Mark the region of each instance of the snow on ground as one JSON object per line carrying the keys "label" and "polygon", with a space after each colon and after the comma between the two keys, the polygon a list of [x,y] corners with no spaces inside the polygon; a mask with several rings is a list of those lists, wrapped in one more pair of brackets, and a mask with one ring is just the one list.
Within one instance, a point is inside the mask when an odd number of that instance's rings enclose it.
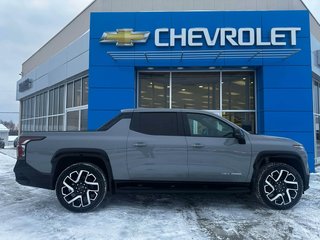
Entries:
{"label": "snow on ground", "polygon": [[320,239],[320,174],[311,174],[311,187],[303,196],[300,202],[292,210],[280,211],[271,210],[262,206],[250,194],[119,194],[106,201],[94,212],[79,214],[72,213],[64,209],[58,202],[53,191],[28,187],[17,184],[13,173],[15,150],[8,148],[0,151],[0,239],[56,239],[136,239],[140,240],[147,239],[244,239]]}

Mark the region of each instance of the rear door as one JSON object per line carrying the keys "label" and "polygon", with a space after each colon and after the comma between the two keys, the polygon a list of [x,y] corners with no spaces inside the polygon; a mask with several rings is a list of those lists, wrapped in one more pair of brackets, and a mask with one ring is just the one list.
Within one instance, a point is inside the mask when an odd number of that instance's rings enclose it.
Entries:
{"label": "rear door", "polygon": [[188,176],[187,151],[187,147],[186,138],[183,133],[181,113],[173,112],[134,112],[131,124],[127,144],[127,156],[128,170],[131,180],[152,180],[175,181],[180,181],[187,180]]}
{"label": "rear door", "polygon": [[195,181],[229,182],[241,182],[246,181],[251,160],[251,146],[249,142],[245,144],[239,144],[238,140],[233,137],[234,128],[225,122],[211,115],[196,113],[183,113],[187,134],[188,154],[189,174],[190,180]]}

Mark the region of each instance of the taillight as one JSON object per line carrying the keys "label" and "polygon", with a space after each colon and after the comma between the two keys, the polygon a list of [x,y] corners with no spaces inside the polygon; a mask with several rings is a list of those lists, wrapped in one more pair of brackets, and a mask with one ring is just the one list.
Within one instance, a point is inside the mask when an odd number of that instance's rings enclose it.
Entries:
{"label": "taillight", "polygon": [[32,141],[39,141],[44,139],[46,137],[42,136],[20,136],[18,141],[17,150],[17,158],[23,158],[25,157],[26,149],[27,144]]}

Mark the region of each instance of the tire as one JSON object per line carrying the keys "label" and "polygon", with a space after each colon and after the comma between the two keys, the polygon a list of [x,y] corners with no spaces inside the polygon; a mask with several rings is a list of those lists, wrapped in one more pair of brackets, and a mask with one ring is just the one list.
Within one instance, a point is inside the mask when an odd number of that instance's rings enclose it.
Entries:
{"label": "tire", "polygon": [[107,191],[107,181],[104,172],[97,166],[93,164],[89,163],[78,163],[70,166],[65,169],[59,176],[56,183],[56,194],[58,199],[62,206],[69,210],[73,212],[87,212],[92,210],[99,206],[104,199],[106,195]]}
{"label": "tire", "polygon": [[280,210],[284,210],[289,209],[296,205],[300,199],[302,195],[303,191],[303,182],[301,177],[297,170],[291,166],[287,164],[281,163],[270,163],[263,166],[259,172],[256,179],[255,188],[255,192],[257,197],[259,201],[273,209]]}

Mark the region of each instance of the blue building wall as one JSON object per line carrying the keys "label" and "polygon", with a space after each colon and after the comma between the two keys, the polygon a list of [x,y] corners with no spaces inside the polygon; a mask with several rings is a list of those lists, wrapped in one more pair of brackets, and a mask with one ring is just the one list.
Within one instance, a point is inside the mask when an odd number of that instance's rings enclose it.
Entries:
{"label": "blue building wall", "polygon": [[[261,11],[257,12],[156,12],[134,13],[92,13],[90,31],[89,86],[89,129],[95,129],[118,113],[120,109],[136,107],[136,79],[137,69],[145,67],[164,67],[168,69],[179,67],[202,67],[215,66],[224,68],[231,67],[239,68],[243,66],[247,66],[256,69],[257,82],[257,118],[258,134],[263,134],[288,137],[303,143],[308,152],[310,169],[314,172],[314,137],[311,69],[309,15],[308,11]],[[262,28],[262,41],[270,41],[270,32],[272,27],[300,27],[301,31],[297,32],[297,46],[250,46],[244,47],[227,45],[222,47],[218,44],[212,48],[205,45],[201,47],[181,47],[178,40],[174,47],[156,47],[154,43],[154,31],[158,28],[175,28],[177,32],[182,28],[188,29],[194,27],[205,27],[212,30],[211,35],[216,28],[230,27],[235,28]],[[220,57],[209,59],[176,59],[172,58],[164,59],[133,58],[127,59],[114,59],[109,52],[118,53],[131,52],[135,53],[168,51],[169,55],[173,55],[177,52],[212,50],[247,50],[256,51],[258,56],[259,51],[266,49],[273,51],[273,55],[256,57],[243,55],[242,57]],[[150,31],[148,42],[137,44],[131,47],[120,47],[113,43],[99,43],[103,32],[112,32],[126,28],[131,28],[135,31]],[[295,51],[288,58],[278,58],[277,54],[286,49]],[[163,34],[161,41],[168,41],[168,35]],[[289,44],[290,40],[287,34],[284,40]],[[203,39],[198,41],[204,43]]]}

